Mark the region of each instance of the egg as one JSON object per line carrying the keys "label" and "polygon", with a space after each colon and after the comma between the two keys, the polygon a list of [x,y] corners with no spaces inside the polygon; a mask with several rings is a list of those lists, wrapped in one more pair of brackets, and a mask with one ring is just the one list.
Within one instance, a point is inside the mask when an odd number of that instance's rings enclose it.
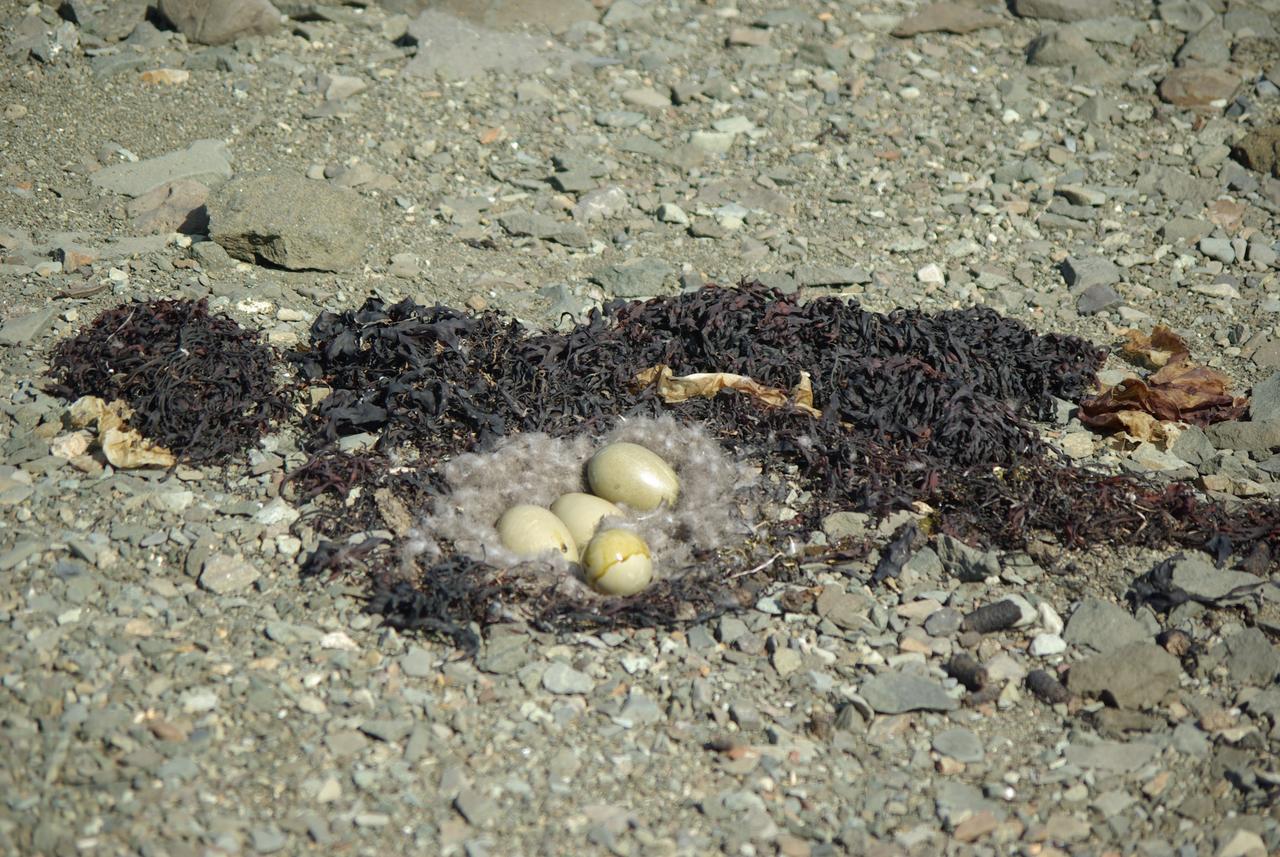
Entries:
{"label": "egg", "polygon": [[624,513],[614,504],[597,496],[578,492],[563,494],[550,507],[551,512],[563,521],[577,544],[586,545],[594,534],[602,519],[609,517],[623,517]]}
{"label": "egg", "polygon": [[648,585],[652,578],[653,566],[648,546],[640,536],[628,530],[615,528],[600,531],[589,542],[583,554],[583,565],[588,583],[597,590],[607,595],[626,596],[638,593]]}
{"label": "egg", "polygon": [[669,506],[675,505],[679,492],[679,480],[673,468],[659,456],[645,447],[632,443],[620,442],[608,445],[596,452],[587,465],[588,482],[593,493],[613,503],[620,503],[639,511],[646,512],[655,509],[664,502]]}
{"label": "egg", "polygon": [[521,558],[533,558],[553,551],[562,554],[568,561],[575,562],[579,559],[577,544],[563,521],[546,508],[528,504],[521,504],[509,508],[497,522],[496,528],[503,545]]}

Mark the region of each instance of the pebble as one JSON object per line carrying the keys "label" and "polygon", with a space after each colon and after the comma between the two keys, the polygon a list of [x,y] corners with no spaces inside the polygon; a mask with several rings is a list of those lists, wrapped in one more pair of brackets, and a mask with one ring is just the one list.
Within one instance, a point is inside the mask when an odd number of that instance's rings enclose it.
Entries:
{"label": "pebble", "polygon": [[214,554],[204,561],[198,581],[201,587],[217,595],[225,595],[246,589],[259,579],[260,573],[255,566],[243,557],[238,555]]}
{"label": "pebble", "polygon": [[588,694],[595,688],[595,682],[587,675],[574,669],[567,664],[559,661],[553,661],[542,675],[541,683],[546,690],[554,694]]}

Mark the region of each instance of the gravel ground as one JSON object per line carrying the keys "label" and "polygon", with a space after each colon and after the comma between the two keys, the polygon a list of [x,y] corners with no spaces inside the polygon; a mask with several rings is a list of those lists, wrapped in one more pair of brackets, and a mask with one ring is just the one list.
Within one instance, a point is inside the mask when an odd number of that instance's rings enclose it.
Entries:
{"label": "gravel ground", "polygon": [[[1280,269],[1280,1],[1019,0],[981,4],[796,0],[460,0],[277,4],[283,24],[252,0],[220,3],[222,18],[184,15],[201,2],[161,2],[182,33],[138,0],[0,4],[0,516],[0,852],[31,855],[406,854],[1094,854],[1256,857],[1280,852],[1280,582],[1273,562],[1218,569],[1200,553],[1177,560],[1174,573],[1195,599],[1161,614],[1125,601],[1130,581],[1172,554],[1128,549],[1033,555],[984,552],[934,537],[888,585],[867,586],[872,563],[805,566],[807,580],[768,590],[745,611],[681,629],[553,637],[514,623],[491,627],[476,658],[434,640],[398,634],[367,613],[361,581],[304,579],[298,572],[319,537],[278,494],[283,474],[306,459],[287,430],[224,467],[118,470],[68,445],[67,402],[46,393],[49,349],[104,309],[131,298],[202,297],[283,348],[303,342],[318,311],[353,307],[369,294],[505,311],[533,325],[558,325],[611,297],[644,297],[754,277],[790,293],[849,296],[870,309],[990,306],[1041,331],[1073,332],[1111,348],[1126,328],[1174,327],[1199,359],[1253,394],[1252,420],[1183,433],[1170,448],[1100,438],[1069,415],[1043,431],[1075,459],[1193,484],[1224,499],[1280,494]],[[813,543],[871,534],[882,546],[895,527],[849,513],[828,518]],[[1012,599],[1008,621],[986,634],[962,620],[974,608]],[[969,693],[953,655],[966,652],[986,669],[985,687]],[[1068,681],[1037,692],[1024,680],[1035,669]],[[1113,358],[1102,378],[1133,370]]]}

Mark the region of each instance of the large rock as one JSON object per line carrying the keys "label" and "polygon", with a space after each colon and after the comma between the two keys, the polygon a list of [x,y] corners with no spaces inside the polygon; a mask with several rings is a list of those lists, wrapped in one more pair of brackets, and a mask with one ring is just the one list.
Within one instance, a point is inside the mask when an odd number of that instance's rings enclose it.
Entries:
{"label": "large rock", "polygon": [[1135,642],[1120,647],[1108,653],[1087,659],[1073,664],[1068,675],[1068,687],[1074,694],[1109,697],[1119,708],[1140,708],[1156,704],[1177,687],[1182,672],[1179,661],[1155,643]]}
{"label": "large rock", "polygon": [[1233,157],[1247,168],[1269,174],[1280,179],[1280,125],[1254,130],[1240,140],[1232,150]]}
{"label": "large rock", "polygon": [[1158,93],[1163,100],[1176,106],[1199,110],[1216,110],[1230,99],[1240,84],[1239,76],[1225,69],[1200,66],[1189,66],[1172,70],[1160,83]]}
{"label": "large rock", "polygon": [[361,199],[352,192],[339,190],[294,174],[281,173],[246,176],[230,181],[211,193],[207,203],[210,225],[210,236],[232,256],[245,261],[264,263],[288,269],[339,271],[354,269],[361,264],[372,216]]}
{"label": "large rock", "polygon": [[[601,13],[587,0],[412,0],[417,12],[428,8],[448,13],[486,27],[497,29],[543,28],[554,32],[560,32],[579,22],[597,22]],[[406,8],[399,11],[410,11]]]}
{"label": "large rock", "polygon": [[1019,17],[1071,22],[1096,18],[1104,18],[1117,14],[1116,3],[1112,0],[1014,0],[1013,10]]}
{"label": "large rock", "polygon": [[209,45],[226,44],[244,36],[268,34],[280,26],[282,15],[269,0],[159,0],[158,7],[161,14],[191,41]]}

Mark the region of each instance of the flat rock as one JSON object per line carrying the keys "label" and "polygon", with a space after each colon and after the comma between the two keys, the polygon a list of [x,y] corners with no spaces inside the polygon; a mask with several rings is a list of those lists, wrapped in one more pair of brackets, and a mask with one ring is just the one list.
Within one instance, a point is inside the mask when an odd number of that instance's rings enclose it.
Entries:
{"label": "flat rock", "polygon": [[1068,22],[1107,17],[1117,14],[1117,3],[1112,0],[1014,0],[1013,12],[1020,17]]}
{"label": "flat rock", "polygon": [[889,671],[877,675],[864,682],[858,691],[876,713],[897,714],[909,711],[922,710],[949,711],[959,707],[959,702],[935,681],[916,674],[897,671]]}
{"label": "flat rock", "polygon": [[1034,66],[1071,66],[1103,62],[1101,58],[1089,43],[1080,30],[1072,26],[1064,26],[1037,37],[1030,42],[1027,48],[1028,63]]}
{"label": "flat rock", "polygon": [[586,674],[574,669],[566,663],[559,661],[555,661],[544,672],[541,680],[544,688],[554,694],[584,694],[589,693],[595,688],[595,682]]}
{"label": "flat rock", "polygon": [[1131,643],[1149,640],[1150,635],[1146,628],[1123,608],[1111,602],[1095,598],[1085,598],[1073,612],[1062,635],[1066,641],[1078,647],[1102,653],[1109,652]]}
{"label": "flat rock", "polygon": [[1208,602],[1221,602],[1246,599],[1262,585],[1264,579],[1245,572],[1217,568],[1201,554],[1191,554],[1176,561],[1171,571],[1170,581],[1173,586],[1185,592],[1196,600]]}
{"label": "flat rock", "polygon": [[426,2],[419,0],[416,4],[419,9],[427,8],[452,15],[478,25],[497,30],[543,28],[552,32],[559,32],[577,23],[597,21],[600,12],[587,0],[430,0]]}
{"label": "flat rock", "polygon": [[1114,773],[1127,773],[1135,771],[1147,764],[1159,754],[1159,747],[1152,743],[1144,741],[1123,742],[1119,741],[1100,741],[1092,744],[1071,744],[1064,750],[1064,756],[1067,762],[1080,767],[1108,771]]}
{"label": "flat rock", "polygon": [[902,20],[890,33],[897,37],[910,37],[921,33],[942,32],[956,34],[965,34],[979,29],[998,26],[1004,22],[1003,18],[978,9],[966,3],[958,2],[937,2],[929,5]]}
{"label": "flat rock", "polygon": [[1232,148],[1232,155],[1242,166],[1280,179],[1280,126],[1272,126],[1251,131]]}
{"label": "flat rock", "polygon": [[671,290],[676,272],[672,266],[658,259],[646,257],[604,267],[596,271],[593,277],[608,294],[615,297],[632,298],[652,296],[666,293]]}
{"label": "flat rock", "polygon": [[158,8],[162,15],[190,40],[207,45],[225,44],[246,36],[269,34],[279,27],[282,19],[280,11],[266,0],[164,0],[159,0]]}
{"label": "flat rock", "polygon": [[1280,418],[1271,419],[1243,421],[1228,421],[1211,425],[1205,429],[1205,435],[1216,448],[1261,453],[1280,448]]}
{"label": "flat rock", "polygon": [[344,271],[358,267],[362,260],[366,238],[372,220],[362,200],[351,192],[339,190],[294,174],[270,173],[237,178],[214,190],[207,201],[210,221],[210,236],[232,256],[245,261],[264,263],[292,270]]}
{"label": "flat rock", "polygon": [[1095,284],[1086,288],[1077,296],[1076,303],[1077,312],[1082,315],[1089,315],[1115,308],[1123,303],[1123,297],[1110,285]]}
{"label": "flat rock", "polygon": [[1062,263],[1061,270],[1065,283],[1075,292],[1082,292],[1094,286],[1112,286],[1121,280],[1121,269],[1109,259],[1099,256],[1070,256]]}
{"label": "flat rock", "polygon": [[1108,652],[1073,664],[1068,675],[1068,686],[1072,693],[1095,696],[1108,696],[1119,708],[1139,708],[1156,704],[1177,687],[1182,671],[1178,660],[1155,643],[1133,642]]}
{"label": "flat rock", "polygon": [[948,535],[944,534],[938,537],[935,549],[945,571],[949,574],[965,582],[980,582],[988,577],[998,576],[1000,572],[999,556],[994,551],[982,551],[969,546],[963,542]]}
{"label": "flat rock", "polygon": [[252,585],[260,576],[258,570],[245,558],[238,555],[214,554],[204,561],[198,583],[201,587],[215,594],[222,595],[239,591]]}
{"label": "flat rock", "polygon": [[972,730],[961,727],[955,727],[941,731],[933,737],[932,747],[939,753],[965,763],[975,763],[980,762],[984,759],[985,750],[981,740]]}
{"label": "flat rock", "polygon": [[48,326],[57,315],[59,310],[57,306],[50,304],[32,312],[7,319],[0,327],[0,345],[12,346],[32,344]]}
{"label": "flat rock", "polygon": [[447,80],[466,80],[488,71],[533,73],[567,59],[572,55],[562,49],[548,48],[546,40],[524,32],[507,32],[478,25],[442,11],[426,10],[410,23],[407,34],[418,42],[418,52],[402,71],[406,76],[427,77],[437,75]]}
{"label": "flat rock", "polygon": [[1163,100],[1176,106],[1204,110],[1224,106],[1240,84],[1239,76],[1225,69],[1199,66],[1189,66],[1172,70],[1161,82],[1158,88],[1159,95]]}
{"label": "flat rock", "polygon": [[1249,413],[1251,421],[1266,421],[1280,418],[1280,372],[1276,372],[1264,380],[1254,385],[1250,393]]}
{"label": "flat rock", "polygon": [[132,197],[139,197],[168,183],[186,179],[195,179],[207,185],[225,181],[232,176],[231,158],[224,141],[211,139],[196,140],[187,148],[133,163],[113,164],[93,173],[90,178],[93,184],[104,189]]}
{"label": "flat rock", "polygon": [[1248,628],[1225,639],[1227,654],[1225,662],[1231,677],[1235,682],[1266,687],[1272,684],[1280,670],[1280,653],[1261,630],[1255,627]]}
{"label": "flat rock", "polygon": [[571,247],[584,248],[590,245],[590,238],[581,226],[571,223],[562,223],[547,215],[524,211],[516,211],[502,216],[499,221],[503,228],[512,236],[527,236],[550,241]]}
{"label": "flat rock", "polygon": [[1215,18],[1215,13],[1208,4],[1199,0],[1163,0],[1158,6],[1158,13],[1163,22],[1176,29],[1186,32],[1194,33],[1209,24]]}

